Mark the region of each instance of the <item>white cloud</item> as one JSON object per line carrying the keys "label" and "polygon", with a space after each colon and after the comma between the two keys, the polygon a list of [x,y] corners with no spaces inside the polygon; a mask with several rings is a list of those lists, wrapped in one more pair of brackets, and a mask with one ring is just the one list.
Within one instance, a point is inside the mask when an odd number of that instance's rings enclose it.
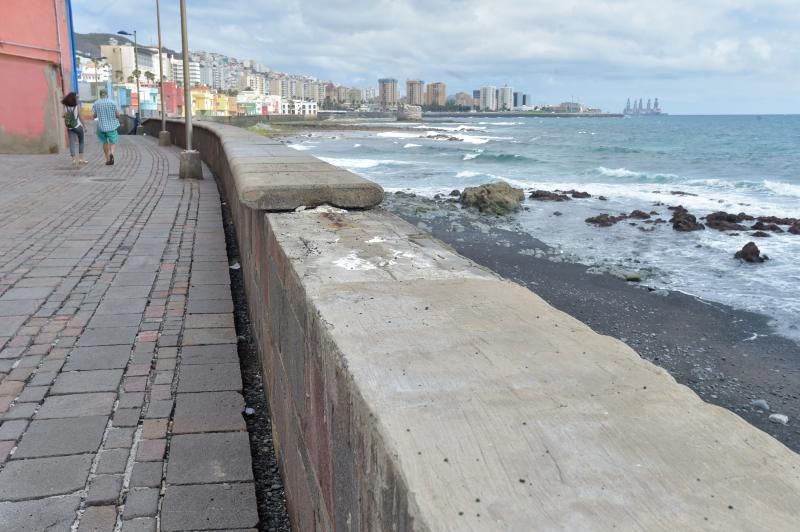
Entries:
{"label": "white cloud", "polygon": [[[799,71],[800,61],[795,51],[800,47],[800,11],[795,0],[548,0],[337,0],[193,0],[189,4],[190,46],[259,61],[280,70],[306,73],[347,83],[384,76],[447,81],[465,88],[488,82],[501,84],[507,81],[531,84],[535,90],[553,80],[556,86],[583,81],[622,81],[637,83],[661,79],[701,79],[717,76],[759,76]],[[155,17],[141,1],[120,1],[112,3],[75,6],[77,31],[115,31],[120,23],[138,26],[141,35],[154,35]],[[179,48],[177,2],[162,2],[165,43]]]}

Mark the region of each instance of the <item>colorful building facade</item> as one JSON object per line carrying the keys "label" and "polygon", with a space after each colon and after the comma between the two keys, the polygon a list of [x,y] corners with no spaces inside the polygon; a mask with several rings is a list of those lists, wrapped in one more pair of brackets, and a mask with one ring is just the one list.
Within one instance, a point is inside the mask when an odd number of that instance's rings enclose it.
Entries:
{"label": "colorful building facade", "polygon": [[66,132],[62,117],[63,110],[60,101],[64,94],[77,90],[74,62],[74,51],[70,0],[3,0],[0,11],[0,153],[58,153],[66,146]]}

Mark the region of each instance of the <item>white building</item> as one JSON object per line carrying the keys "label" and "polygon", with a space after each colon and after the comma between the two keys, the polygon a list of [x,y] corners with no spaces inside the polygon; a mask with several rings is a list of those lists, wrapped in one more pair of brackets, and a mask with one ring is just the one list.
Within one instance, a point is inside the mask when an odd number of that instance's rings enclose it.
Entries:
{"label": "white building", "polygon": [[269,94],[278,96],[283,99],[290,99],[290,84],[288,79],[284,78],[273,78],[269,80]]}
{"label": "white building", "polygon": [[[171,65],[171,60],[169,55],[164,52],[161,58],[163,71],[164,81],[175,81],[173,75],[173,71]],[[154,68],[153,72],[156,76],[156,80],[158,79],[159,71],[159,59],[157,49],[155,49],[155,53],[153,56]]]}
{"label": "white building", "polygon": [[292,100],[281,100],[281,114],[288,115],[299,115],[316,116],[317,112],[317,103],[313,101],[307,101],[294,99]]}
{"label": "white building", "polygon": [[215,89],[220,90],[228,90],[230,87],[228,80],[229,68],[223,65],[215,65],[213,68],[212,81],[212,85]]}
{"label": "white building", "polygon": [[78,82],[97,83],[95,82],[105,83],[111,79],[111,66],[103,61],[96,62],[87,57],[81,56],[77,56],[78,62]]}
{"label": "white building", "polygon": [[497,110],[511,110],[514,108],[513,93],[513,88],[506,85],[499,89],[498,93]]}
{"label": "white building", "polygon": [[479,105],[481,110],[486,111],[496,111],[498,106],[497,105],[497,90],[495,86],[488,86],[480,88],[480,101]]}
{"label": "white building", "polygon": [[[170,60],[173,78],[177,83],[182,84],[183,82],[183,63],[182,59],[171,57]],[[201,83],[200,63],[193,61],[189,61],[189,80],[190,86],[200,85]],[[163,67],[167,70],[167,64]]]}
{"label": "white building", "polygon": [[112,81],[117,82],[125,82],[132,74],[135,69],[135,60],[133,46],[127,45],[109,45],[100,45],[100,55],[105,58],[111,68]]}
{"label": "white building", "polygon": [[326,97],[327,83],[323,82],[315,82],[313,86],[311,99],[317,102],[324,102]]}
{"label": "white building", "polygon": [[247,74],[241,79],[239,87],[246,90],[248,87],[255,92],[259,94],[264,95],[269,92],[265,77],[257,74]]}
{"label": "white building", "polygon": [[200,70],[200,81],[201,85],[207,86],[209,87],[213,87],[213,66],[201,65]]}

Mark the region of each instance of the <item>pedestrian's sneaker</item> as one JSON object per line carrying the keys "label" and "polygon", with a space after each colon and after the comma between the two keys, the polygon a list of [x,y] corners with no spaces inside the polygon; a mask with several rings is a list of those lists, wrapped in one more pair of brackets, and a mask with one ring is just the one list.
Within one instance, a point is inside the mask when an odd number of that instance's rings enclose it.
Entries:
{"label": "pedestrian's sneaker", "polygon": [[109,163],[107,164],[114,165],[115,161],[114,159],[114,155],[112,153],[110,156]]}

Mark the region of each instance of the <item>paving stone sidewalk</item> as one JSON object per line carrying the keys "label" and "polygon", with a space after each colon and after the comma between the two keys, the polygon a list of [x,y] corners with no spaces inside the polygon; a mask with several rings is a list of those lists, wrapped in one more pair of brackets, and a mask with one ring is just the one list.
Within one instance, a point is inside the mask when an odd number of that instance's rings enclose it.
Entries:
{"label": "paving stone sidewalk", "polygon": [[217,188],[206,168],[206,181],[179,180],[177,148],[159,148],[151,137],[121,137],[116,166],[105,166],[97,146],[88,166],[74,169],[67,156],[0,156],[0,531],[112,531],[247,530],[256,528],[258,520],[238,358],[223,224]]}

